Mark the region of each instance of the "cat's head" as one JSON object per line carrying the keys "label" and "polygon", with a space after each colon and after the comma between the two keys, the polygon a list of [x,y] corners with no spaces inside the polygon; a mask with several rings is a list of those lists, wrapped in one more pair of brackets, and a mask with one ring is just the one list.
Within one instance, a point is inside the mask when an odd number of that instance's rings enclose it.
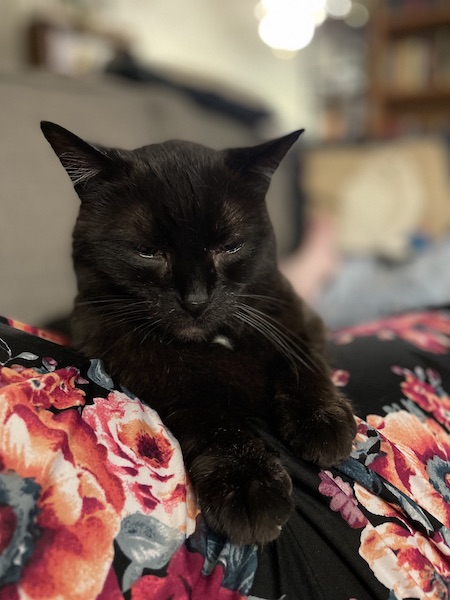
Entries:
{"label": "cat's head", "polygon": [[272,174],[301,131],[252,147],[216,151],[198,144],[176,141],[150,145],[131,151],[93,146],[56,124],[42,122],[42,130],[70,177],[81,200],[81,206],[73,237],[73,259],[78,282],[79,302],[88,302],[100,312],[113,314],[115,306],[117,317],[138,325],[140,321],[154,324],[156,330],[172,338],[188,341],[206,341],[232,324],[234,313],[247,295],[267,292],[277,273],[275,240],[265,204],[265,196]]}

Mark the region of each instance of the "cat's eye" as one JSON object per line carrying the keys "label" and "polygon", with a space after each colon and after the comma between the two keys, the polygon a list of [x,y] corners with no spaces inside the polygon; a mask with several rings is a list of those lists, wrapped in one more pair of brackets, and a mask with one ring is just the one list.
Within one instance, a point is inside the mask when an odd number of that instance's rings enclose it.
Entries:
{"label": "cat's eye", "polygon": [[230,254],[234,254],[236,253],[242,248],[243,244],[242,242],[235,242],[237,243],[224,244],[218,247],[217,251],[221,253]]}
{"label": "cat's eye", "polygon": [[155,247],[148,247],[140,246],[134,249],[140,257],[146,259],[156,259],[165,257],[165,252]]}

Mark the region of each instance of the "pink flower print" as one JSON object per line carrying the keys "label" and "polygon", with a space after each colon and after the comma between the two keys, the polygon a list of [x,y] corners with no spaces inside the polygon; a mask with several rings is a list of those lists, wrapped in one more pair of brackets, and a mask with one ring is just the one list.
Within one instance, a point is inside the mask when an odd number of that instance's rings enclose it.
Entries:
{"label": "pink flower print", "polygon": [[350,378],[350,374],[348,371],[340,369],[334,369],[332,372],[332,376],[331,376],[333,384],[337,387],[345,387],[348,383]]}
{"label": "pink flower print", "polygon": [[131,600],[166,600],[173,597],[179,600],[205,600],[206,598],[220,600],[245,600],[240,592],[222,587],[223,574],[223,567],[219,564],[208,576],[202,573],[205,558],[200,554],[191,552],[183,545],[173,556],[167,568],[167,574],[164,578],[153,575],[143,575],[133,586],[131,592]]}
{"label": "pink flower print", "polygon": [[334,342],[341,345],[350,343],[357,337],[375,336],[381,340],[403,339],[418,348],[436,354],[448,354],[450,346],[450,315],[445,312],[424,312],[414,312],[382,319],[359,325],[339,330],[333,334]]}
{"label": "pink flower print", "polygon": [[391,369],[395,374],[404,377],[404,381],[400,385],[402,392],[407,399],[411,400],[427,412],[432,413],[436,420],[447,428],[450,428],[450,397],[442,387],[442,382],[439,373],[431,369],[425,370],[417,366],[414,371],[396,366]]}
{"label": "pink flower print", "polygon": [[122,518],[140,511],[146,515],[151,514],[166,525],[188,533],[193,531],[198,510],[193,493],[187,481],[181,451],[177,443],[164,426],[156,412],[148,407],[120,392],[111,392],[107,399],[95,399],[93,404],[86,407],[83,413],[83,419],[95,430],[99,443],[105,447],[107,452],[105,468],[119,478],[126,492],[126,497]]}
{"label": "pink flower print", "polygon": [[357,505],[357,501],[353,495],[353,491],[350,485],[342,480],[339,476],[334,477],[330,471],[321,471],[319,475],[321,482],[319,486],[319,490],[322,494],[331,498],[330,505],[332,511],[339,512],[344,520],[353,528],[359,528],[364,527],[367,523],[367,519]]}

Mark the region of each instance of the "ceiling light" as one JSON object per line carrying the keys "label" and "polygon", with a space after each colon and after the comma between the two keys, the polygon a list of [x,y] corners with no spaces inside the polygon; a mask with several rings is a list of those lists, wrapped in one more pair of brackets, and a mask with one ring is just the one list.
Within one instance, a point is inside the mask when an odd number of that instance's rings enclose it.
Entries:
{"label": "ceiling light", "polygon": [[321,24],[326,17],[326,0],[260,0],[255,9],[255,16],[260,21],[258,31],[262,41],[273,49],[289,52],[296,52],[309,44],[314,36],[315,27]]}
{"label": "ceiling light", "polygon": [[348,16],[352,8],[352,4],[351,0],[327,0],[327,11],[328,15],[334,18],[340,19],[344,18]]}

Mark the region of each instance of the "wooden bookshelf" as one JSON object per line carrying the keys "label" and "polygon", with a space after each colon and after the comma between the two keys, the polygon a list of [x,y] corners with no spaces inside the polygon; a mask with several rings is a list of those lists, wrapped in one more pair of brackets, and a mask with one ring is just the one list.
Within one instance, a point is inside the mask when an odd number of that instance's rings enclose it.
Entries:
{"label": "wooden bookshelf", "polygon": [[420,92],[389,92],[385,94],[384,102],[389,106],[393,107],[397,106],[401,107],[406,106],[415,106],[419,109],[422,108],[426,110],[428,104],[429,110],[435,110],[435,105],[444,104],[446,109],[450,112],[450,84],[448,87],[444,87],[428,89]]}
{"label": "wooden bookshelf", "polygon": [[370,62],[369,75],[370,85],[367,129],[369,135],[380,136],[399,131],[406,130],[410,127],[421,130],[431,130],[441,126],[450,129],[450,2],[446,0],[430,0],[421,4],[413,0],[405,0],[395,7],[391,6],[388,0],[379,0],[369,33],[370,37]]}
{"label": "wooden bookshelf", "polygon": [[384,18],[386,18],[386,29],[391,36],[408,35],[423,32],[427,30],[446,25],[450,25],[450,3],[441,2],[423,6],[405,4],[403,8],[392,9],[384,8]]}

